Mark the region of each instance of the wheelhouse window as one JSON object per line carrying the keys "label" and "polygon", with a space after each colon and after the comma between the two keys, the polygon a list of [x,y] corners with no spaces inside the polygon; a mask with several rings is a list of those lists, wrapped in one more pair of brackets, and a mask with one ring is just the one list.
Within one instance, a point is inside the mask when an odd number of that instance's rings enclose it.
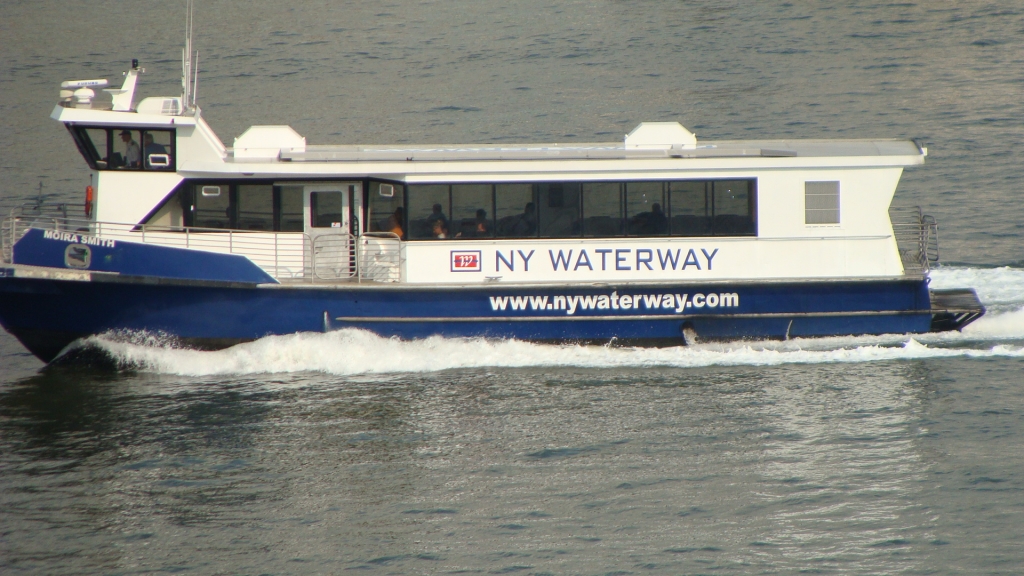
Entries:
{"label": "wheelhouse window", "polygon": [[128,127],[85,127],[68,125],[77,146],[91,168],[98,170],[122,170],[175,171],[174,153],[175,130],[147,129],[140,129]]}

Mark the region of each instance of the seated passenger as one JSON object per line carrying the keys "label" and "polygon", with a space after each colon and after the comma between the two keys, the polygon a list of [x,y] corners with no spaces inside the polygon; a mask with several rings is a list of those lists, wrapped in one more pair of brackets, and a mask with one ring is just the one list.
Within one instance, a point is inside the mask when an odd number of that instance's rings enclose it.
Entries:
{"label": "seated passenger", "polygon": [[405,235],[402,226],[404,219],[404,210],[402,207],[398,207],[391,216],[389,216],[387,224],[387,231],[396,234],[400,239],[405,240]]}
{"label": "seated passenger", "polygon": [[654,203],[648,220],[649,233],[655,235],[668,233],[668,220],[659,203]]}
{"label": "seated passenger", "polygon": [[629,233],[643,236],[660,235],[667,233],[668,227],[668,221],[659,203],[652,204],[650,212],[642,212],[635,215],[630,222]]}
{"label": "seated passenger", "polygon": [[442,221],[443,220],[437,219],[439,220],[434,220],[432,228],[432,237],[436,239],[446,239],[448,232],[447,228]]}
{"label": "seated passenger", "polygon": [[432,229],[434,222],[440,221],[446,229],[448,226],[448,221],[442,210],[441,204],[435,203],[432,207],[432,213],[425,219],[427,223]]}
{"label": "seated passenger", "polygon": [[512,227],[512,236],[518,236],[523,237],[535,235],[537,230],[537,218],[535,206],[534,202],[528,202],[524,208],[524,213],[520,215],[518,219]]}
{"label": "seated passenger", "polygon": [[155,154],[167,154],[166,148],[163,145],[155,143],[152,134],[146,133],[144,136],[144,145],[143,150],[145,158],[145,163],[147,168],[151,167],[150,160],[150,155]]}
{"label": "seated passenger", "polygon": [[477,209],[475,218],[470,224],[470,229],[466,231],[466,220],[462,224],[464,232],[460,232],[455,236],[460,238],[479,237],[486,237],[490,236],[490,228],[485,209]]}

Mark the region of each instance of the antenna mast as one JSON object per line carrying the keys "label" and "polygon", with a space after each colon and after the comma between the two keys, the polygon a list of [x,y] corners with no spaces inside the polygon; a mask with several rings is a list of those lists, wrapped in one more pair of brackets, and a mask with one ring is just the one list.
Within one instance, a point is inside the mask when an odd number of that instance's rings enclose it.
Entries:
{"label": "antenna mast", "polygon": [[182,106],[187,109],[194,109],[196,101],[195,91],[198,73],[198,51],[193,52],[192,45],[194,15],[194,0],[186,0],[185,46],[183,50],[182,69]]}

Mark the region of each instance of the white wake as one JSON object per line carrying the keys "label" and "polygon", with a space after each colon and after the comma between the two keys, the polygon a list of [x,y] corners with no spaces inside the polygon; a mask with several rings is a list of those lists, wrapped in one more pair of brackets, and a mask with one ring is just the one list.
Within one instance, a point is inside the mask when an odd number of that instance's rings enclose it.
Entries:
{"label": "white wake", "polygon": [[454,369],[504,367],[580,367],[584,368],[663,367],[691,368],[713,366],[849,363],[956,357],[975,358],[1024,356],[1024,270],[1010,269],[943,268],[932,272],[933,288],[975,287],[990,313],[959,332],[934,334],[798,339],[783,342],[773,341],[714,343],[664,348],[533,344],[521,341],[434,337],[413,341],[384,338],[362,330],[347,329],[329,333],[307,333],[270,337],[214,352],[175,348],[160,338],[136,339],[101,335],[89,339],[83,344],[100,349],[122,367],[159,373],[193,376],[313,372],[341,375],[437,371]]}

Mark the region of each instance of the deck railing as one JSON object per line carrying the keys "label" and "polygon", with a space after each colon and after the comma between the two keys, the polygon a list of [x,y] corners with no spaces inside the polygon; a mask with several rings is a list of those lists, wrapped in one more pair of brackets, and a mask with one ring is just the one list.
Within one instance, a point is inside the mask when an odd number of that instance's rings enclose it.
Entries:
{"label": "deck railing", "polygon": [[928,271],[933,263],[938,262],[939,257],[937,223],[932,216],[924,214],[919,206],[913,207],[890,207],[890,216],[901,259],[906,273],[923,273]]}
{"label": "deck railing", "polygon": [[401,280],[402,257],[401,240],[392,233],[368,233],[358,237],[344,233],[329,233],[312,236],[304,233],[245,231],[190,227],[177,227],[96,222],[83,218],[67,218],[60,216],[31,214],[6,218],[0,225],[0,242],[4,262],[13,263],[13,245],[31,228],[61,231],[108,239],[245,256],[279,281],[322,282],[354,281],[397,282]]}

